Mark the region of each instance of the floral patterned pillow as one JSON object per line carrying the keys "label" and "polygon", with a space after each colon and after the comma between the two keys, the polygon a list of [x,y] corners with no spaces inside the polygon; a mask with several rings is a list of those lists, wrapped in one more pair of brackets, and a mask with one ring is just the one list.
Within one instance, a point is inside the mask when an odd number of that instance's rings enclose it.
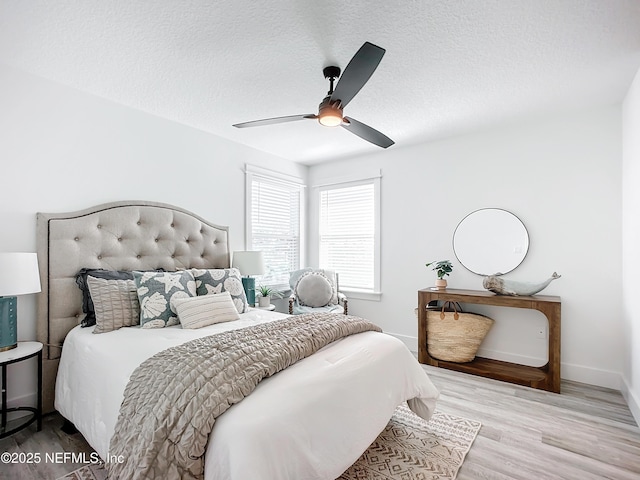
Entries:
{"label": "floral patterned pillow", "polygon": [[249,310],[249,306],[243,286],[241,274],[237,268],[230,268],[226,269],[191,269],[196,282],[197,292],[198,296],[225,292],[229,292],[238,313],[244,313]]}
{"label": "floral patterned pillow", "polygon": [[140,323],[143,328],[160,328],[173,325],[178,325],[179,321],[173,301],[178,298],[196,297],[196,282],[191,272],[187,270],[179,272],[145,272],[133,271],[140,307]]}

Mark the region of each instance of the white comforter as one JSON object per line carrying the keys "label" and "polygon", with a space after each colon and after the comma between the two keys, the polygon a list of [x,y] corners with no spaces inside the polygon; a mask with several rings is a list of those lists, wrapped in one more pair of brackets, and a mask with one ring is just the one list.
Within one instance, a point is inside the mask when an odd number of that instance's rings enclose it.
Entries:
{"label": "white comforter", "polygon": [[[386,425],[397,405],[408,399],[411,408],[426,419],[433,413],[438,392],[416,360],[402,342],[386,334],[367,332],[342,339],[260,383],[253,393],[219,417],[210,436],[205,463],[205,480],[332,480],[338,477],[364,452]],[[199,337],[285,317],[281,314],[252,309],[237,321],[214,325],[197,330],[184,330],[179,327],[145,330],[133,327],[97,335],[92,334],[92,328],[74,328],[65,339],[56,385],[55,407],[62,415],[73,423],[102,458],[106,458],[128,379],[135,368],[147,358],[162,350]]]}

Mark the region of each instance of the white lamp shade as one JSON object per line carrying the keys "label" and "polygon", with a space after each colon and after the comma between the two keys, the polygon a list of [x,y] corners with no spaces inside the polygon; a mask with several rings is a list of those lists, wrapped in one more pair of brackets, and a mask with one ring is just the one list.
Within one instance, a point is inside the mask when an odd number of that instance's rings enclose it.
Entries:
{"label": "white lamp shade", "polygon": [[265,272],[265,266],[263,254],[261,251],[235,251],[233,254],[233,260],[232,265],[239,270],[241,274],[245,276],[256,275],[263,275]]}
{"label": "white lamp shade", "polygon": [[41,286],[36,253],[0,253],[0,296],[13,296],[26,294],[37,293],[41,291]]}

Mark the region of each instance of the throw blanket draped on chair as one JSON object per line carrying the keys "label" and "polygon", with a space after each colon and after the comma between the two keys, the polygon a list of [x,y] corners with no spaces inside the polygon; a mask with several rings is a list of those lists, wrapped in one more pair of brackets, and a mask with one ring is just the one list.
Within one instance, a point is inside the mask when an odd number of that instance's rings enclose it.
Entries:
{"label": "throw blanket draped on chair", "polygon": [[261,380],[278,372],[340,338],[367,331],[381,331],[378,327],[358,317],[335,314],[316,313],[296,316],[277,321],[197,339],[163,351],[146,360],[133,373],[126,388],[114,434],[111,440],[109,454],[110,458],[124,458],[124,463],[107,463],[109,477],[132,480],[163,478],[186,479],[202,479],[204,474],[204,455],[209,435],[218,416],[251,393]]}

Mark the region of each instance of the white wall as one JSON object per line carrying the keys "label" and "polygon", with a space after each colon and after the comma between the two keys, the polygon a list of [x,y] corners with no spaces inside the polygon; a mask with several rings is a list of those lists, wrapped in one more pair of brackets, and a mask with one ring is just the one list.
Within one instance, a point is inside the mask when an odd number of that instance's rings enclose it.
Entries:
{"label": "white wall", "polygon": [[[426,262],[445,259],[453,260],[454,272],[449,278],[450,288],[482,289],[481,278],[467,271],[457,262],[452,247],[452,235],[457,224],[466,214],[483,207],[503,208],[516,214],[525,224],[530,235],[530,250],[522,265],[506,278],[524,281],[541,281],[557,270],[563,277],[551,284],[542,294],[562,296],[562,377],[619,389],[623,362],[624,335],[621,314],[621,107],[611,107],[568,116],[548,118],[412,147],[393,146],[387,151],[372,151],[371,155],[331,164],[313,166],[310,171],[310,184],[322,184],[325,179],[382,169],[382,301],[350,300],[350,312],[370,318],[388,332],[398,334],[413,350],[417,348],[417,321],[413,311],[417,304],[417,290],[433,285],[435,273],[423,266]],[[490,315],[498,321],[485,341],[481,355],[540,366],[546,359],[546,340],[535,338],[536,331],[547,322],[539,312],[484,307],[475,309]],[[317,245],[311,243],[309,255],[312,264],[317,262]]]}
{"label": "white wall", "polygon": [[[244,249],[244,164],[251,163],[306,178],[306,168],[183,125],[140,112],[0,65],[0,226],[0,251],[36,251],[35,220],[37,212],[61,212],[78,210],[101,203],[120,200],[150,200],[178,205],[218,224],[230,226],[231,249]],[[8,394],[12,404],[35,391],[35,367],[24,362],[10,368]],[[18,340],[35,340],[35,295],[18,297]]]}
{"label": "white wall", "polygon": [[624,334],[627,341],[623,373],[624,377],[623,393],[638,423],[640,424],[640,311],[635,301],[640,290],[640,279],[637,272],[640,267],[640,253],[638,249],[640,242],[640,168],[640,71],[639,71],[623,103],[623,165],[622,169],[623,253],[622,285],[623,301]]}
{"label": "white wall", "polygon": [[[435,274],[423,266],[428,261],[450,258],[456,267],[449,280],[451,287],[481,289],[481,278],[466,271],[455,259],[450,239],[457,222],[473,210],[484,207],[506,208],[522,218],[531,235],[531,249],[523,264],[508,277],[518,280],[542,280],[555,270],[564,275],[543,292],[563,297],[562,377],[621,389],[620,372],[624,371],[631,395],[639,396],[640,380],[638,347],[640,330],[629,306],[622,322],[621,267],[621,108],[613,107],[576,115],[546,119],[427,144],[402,148],[398,146],[355,159],[311,167],[308,183],[382,168],[382,301],[350,300],[351,312],[368,317],[416,349],[416,290],[432,285]],[[230,225],[232,249],[244,248],[244,164],[248,162],[306,178],[308,169],[191,128],[136,111],[0,65],[0,160],[2,167],[0,195],[0,251],[35,251],[35,215],[37,211],[58,212],[74,210],[109,201],[128,199],[153,200],[176,204],[217,223]],[[544,321],[537,313],[486,309],[499,322],[485,342],[483,355],[536,364],[546,356],[545,341],[533,337]],[[625,142],[625,184],[638,181],[639,173],[627,181],[633,151],[634,171],[638,173],[639,84],[638,78],[625,103],[625,132],[634,131],[635,143]],[[10,403],[36,390],[31,366],[18,364],[10,373]],[[20,340],[35,339],[35,298],[26,295],[18,300]],[[632,331],[634,349],[626,363],[623,355]],[[313,242],[310,246],[310,265],[317,261]],[[626,189],[625,206],[638,204],[629,201],[631,189]],[[635,219],[634,239],[640,231],[640,223]],[[629,238],[630,221],[625,223],[625,239]],[[625,287],[636,286],[625,278]]]}

